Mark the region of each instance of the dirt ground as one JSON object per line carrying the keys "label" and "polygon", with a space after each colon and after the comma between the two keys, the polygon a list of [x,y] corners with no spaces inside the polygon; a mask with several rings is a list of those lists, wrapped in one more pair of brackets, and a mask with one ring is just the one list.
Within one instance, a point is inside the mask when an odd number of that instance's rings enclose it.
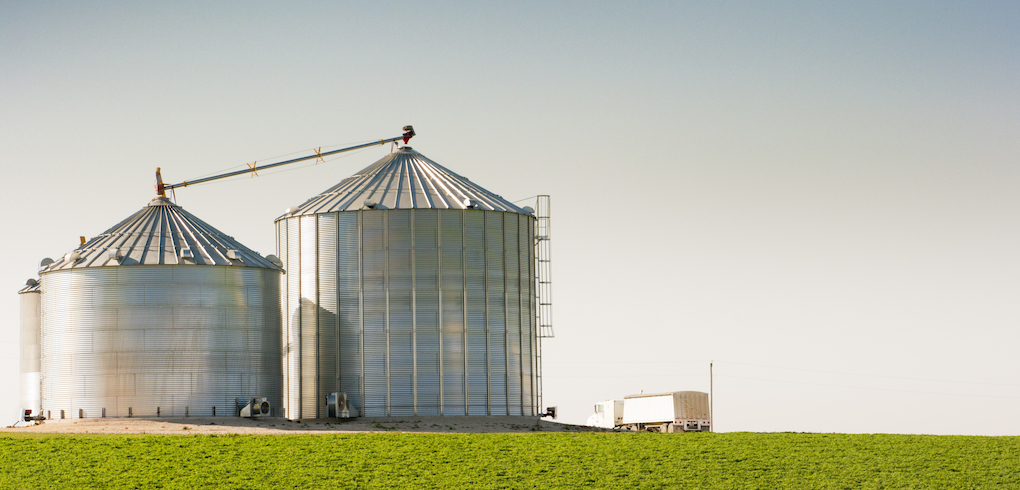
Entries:
{"label": "dirt ground", "polygon": [[251,419],[236,417],[139,418],[98,418],[50,420],[32,426],[23,422],[14,426],[0,429],[0,434],[17,433],[72,433],[105,434],[311,434],[383,432],[428,433],[510,433],[602,431],[602,429],[560,423],[535,417],[505,416],[451,416],[447,417],[400,417],[378,418],[326,419],[292,421],[281,418],[265,417]]}

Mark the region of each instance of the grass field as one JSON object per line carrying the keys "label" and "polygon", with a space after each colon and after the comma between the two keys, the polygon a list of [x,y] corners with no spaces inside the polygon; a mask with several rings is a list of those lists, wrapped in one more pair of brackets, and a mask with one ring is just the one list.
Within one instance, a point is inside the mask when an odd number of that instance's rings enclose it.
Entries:
{"label": "grass field", "polygon": [[379,433],[375,434],[254,436],[111,436],[43,434],[0,436],[0,488],[296,488],[714,488],[1020,488],[1020,437],[1001,437],[810,434],[777,433],[671,434],[616,433],[452,434]]}

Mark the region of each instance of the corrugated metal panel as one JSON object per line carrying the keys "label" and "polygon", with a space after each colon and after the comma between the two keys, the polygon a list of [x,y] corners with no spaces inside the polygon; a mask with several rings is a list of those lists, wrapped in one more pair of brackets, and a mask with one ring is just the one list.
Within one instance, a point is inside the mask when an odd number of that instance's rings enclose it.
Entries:
{"label": "corrugated metal panel", "polygon": [[[528,246],[528,257],[526,261],[529,272],[527,284],[528,289],[527,300],[528,312],[522,312],[522,318],[526,319],[528,335],[531,346],[529,359],[531,367],[532,400],[532,406],[535,414],[542,413],[541,400],[542,387],[540,381],[541,374],[540,370],[539,357],[540,342],[537,331],[536,278],[536,254],[534,246]],[[535,244],[535,218],[530,216],[528,230],[528,244]]]}
{"label": "corrugated metal panel", "polygon": [[501,288],[497,290],[490,290],[487,294],[489,311],[488,322],[488,353],[489,395],[490,415],[507,415],[507,346],[505,316],[506,305],[504,292]]}
{"label": "corrugated metal panel", "polygon": [[439,318],[439,295],[438,290],[421,289],[415,292],[416,318],[416,370],[415,374],[416,384],[416,397],[417,415],[439,415],[439,409],[441,405],[441,377],[440,373],[441,357]]}
{"label": "corrugated metal panel", "polygon": [[517,216],[508,215],[504,217],[504,250],[506,295],[505,293],[506,311],[506,316],[507,393],[508,415],[523,415],[522,406],[522,379],[523,373],[521,367],[520,297],[519,240],[518,228],[519,221]]}
{"label": "corrugated metal panel", "polygon": [[440,227],[440,268],[441,308],[443,399],[442,411],[444,415],[466,415],[466,351],[464,293],[464,213],[459,211],[439,211]]}
{"label": "corrugated metal panel", "polygon": [[317,302],[318,298],[317,287],[317,237],[316,216],[300,217],[300,233],[301,237],[300,250],[300,285],[301,289],[300,308],[300,328],[301,418],[314,418],[319,416],[318,377],[318,325]]}
{"label": "corrugated metal panel", "polygon": [[287,284],[287,308],[285,322],[287,335],[284,346],[286,354],[286,372],[288,387],[285,411],[288,417],[298,419],[304,417],[301,408],[301,370],[300,291],[301,267],[300,252],[300,220],[296,218],[287,220],[287,235],[288,239],[287,252],[287,274],[283,277]]}
{"label": "corrugated metal panel", "polygon": [[506,326],[505,279],[503,213],[493,212],[485,212],[486,289],[488,351],[489,401],[489,415],[507,415],[507,387]]}
{"label": "corrugated metal panel", "polygon": [[439,282],[438,211],[423,211],[414,213],[414,265],[415,345],[416,415],[440,415],[441,399],[441,354],[439,312]]}
{"label": "corrugated metal panel", "polygon": [[467,209],[466,202],[474,201],[479,209],[518,213],[525,212],[512,203],[432,161],[406,146],[399,151],[392,153],[302,204],[289,216],[342,211],[356,211],[364,208],[366,200],[372,200],[390,209]]}
{"label": "corrugated metal panel", "polygon": [[347,393],[349,402],[360,411],[363,406],[362,391],[362,346],[361,295],[359,213],[338,213],[337,218],[337,294],[340,316],[339,333],[340,355],[340,390]]}
{"label": "corrugated metal panel", "polygon": [[409,211],[403,210],[386,211],[387,224],[388,312],[389,406],[389,415],[398,416],[414,415],[414,357],[413,286],[412,241],[411,216]]}
{"label": "corrugated metal panel", "polygon": [[466,365],[465,346],[466,339],[463,324],[463,293],[447,294],[444,290],[442,300],[443,308],[442,349],[443,365],[443,415],[466,415]]}
{"label": "corrugated metal panel", "polygon": [[385,215],[383,211],[363,212],[362,221],[362,257],[363,331],[364,387],[363,392],[364,416],[388,416],[388,394],[389,370],[387,325],[386,258]]}
{"label": "corrugated metal panel", "polygon": [[[140,265],[218,265],[263,268],[278,270],[276,266],[256,252],[249,249],[233,238],[212,227],[165,198],[157,197],[136,213],[42,269],[43,273],[58,270]],[[181,260],[182,249],[189,249],[194,259]],[[228,250],[236,250],[236,259],[229,259]],[[70,257],[72,252],[79,257],[75,260]]]}
{"label": "corrugated metal panel", "polygon": [[[317,356],[318,360],[317,399],[321,405],[329,393],[339,391],[338,354],[337,333],[338,329],[337,288],[337,235],[336,214],[323,214],[318,216],[318,284],[318,349]],[[324,417],[325,413],[320,409],[319,417]]]}
{"label": "corrugated metal panel", "polygon": [[[281,314],[281,357],[283,404],[279,413],[285,416],[289,416],[290,396],[290,368],[289,363],[290,359],[289,326],[289,292],[290,288],[289,281],[290,274],[285,274],[280,280],[280,295],[279,299]],[[284,271],[289,270],[290,261],[288,236],[288,220],[275,222],[277,233],[277,254],[284,266]]]}
{"label": "corrugated metal panel", "polygon": [[[275,407],[282,404],[280,345],[279,272],[271,269],[211,267],[193,268],[190,274],[175,274],[177,266],[155,266],[106,269],[84,268],[46,272],[42,290],[45,311],[41,324],[44,346],[41,362],[43,383],[42,401],[44,410],[60,411],[76,418],[80,408],[86,417],[100,417],[105,407],[109,416],[126,416],[129,406],[135,416],[154,417],[158,406],[160,416],[209,415],[215,405],[220,416],[233,415],[234,397],[267,396]],[[105,290],[124,291],[124,287],[144,291],[155,282],[174,287],[145,296],[145,307],[126,294],[122,303]],[[237,298],[248,295],[249,284],[263,284],[266,299],[258,307],[237,306]],[[213,285],[209,295],[190,305],[186,300],[192,297],[173,294],[176,290],[203,290]],[[245,378],[239,382],[219,383],[211,382],[235,371]],[[105,297],[103,302],[85,302],[81,298]]]}
{"label": "corrugated metal panel", "polygon": [[468,415],[488,415],[488,370],[487,347],[486,269],[485,262],[486,250],[484,220],[484,214],[479,212],[465,213],[465,297],[466,323],[465,330],[467,350]]}
{"label": "corrugated metal panel", "polygon": [[531,308],[532,288],[535,280],[532,267],[533,263],[532,253],[533,249],[532,229],[533,218],[521,215],[519,219],[518,250],[519,258],[518,263],[519,269],[521,342],[522,400],[524,415],[536,415],[538,411],[534,395],[535,391],[533,370],[534,356],[532,348],[533,338],[532,334],[533,330],[532,320],[534,316]]}

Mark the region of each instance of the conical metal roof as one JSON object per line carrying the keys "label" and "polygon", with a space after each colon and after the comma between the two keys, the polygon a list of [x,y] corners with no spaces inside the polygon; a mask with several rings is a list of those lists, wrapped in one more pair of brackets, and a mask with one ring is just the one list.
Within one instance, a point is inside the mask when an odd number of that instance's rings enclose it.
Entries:
{"label": "conical metal roof", "polygon": [[364,209],[464,209],[468,208],[530,214],[524,209],[489,191],[427,158],[410,147],[403,147],[398,151],[390,154],[288,212],[285,217],[311,214]]}
{"label": "conical metal roof", "polygon": [[40,269],[42,273],[60,270],[93,267],[144,265],[216,265],[267,268],[277,270],[281,269],[270,260],[249,249],[232,238],[209,225],[164,197],[156,197],[148,205],[121,222],[50,264]]}

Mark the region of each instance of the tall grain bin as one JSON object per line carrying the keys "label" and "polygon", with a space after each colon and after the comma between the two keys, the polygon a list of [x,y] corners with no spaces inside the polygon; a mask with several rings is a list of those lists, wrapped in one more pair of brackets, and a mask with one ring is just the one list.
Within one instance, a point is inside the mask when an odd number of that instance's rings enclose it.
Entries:
{"label": "tall grain bin", "polygon": [[19,290],[20,304],[20,405],[21,411],[30,410],[33,417],[40,415],[41,408],[40,389],[40,304],[41,298],[39,282],[33,279],[29,279],[25,287]]}
{"label": "tall grain bin", "polygon": [[236,397],[266,396],[274,407],[281,407],[280,322],[280,267],[207,224],[165,198],[157,197],[135,214],[41,270],[42,408],[51,418],[153,416],[234,416]]}
{"label": "tall grain bin", "polygon": [[332,391],[346,392],[352,405],[365,416],[459,415],[537,415],[539,407],[535,297],[534,215],[439,165],[406,146],[277,218],[278,251],[287,271],[282,287],[284,310],[284,405],[288,419],[325,417],[324,397]]}

